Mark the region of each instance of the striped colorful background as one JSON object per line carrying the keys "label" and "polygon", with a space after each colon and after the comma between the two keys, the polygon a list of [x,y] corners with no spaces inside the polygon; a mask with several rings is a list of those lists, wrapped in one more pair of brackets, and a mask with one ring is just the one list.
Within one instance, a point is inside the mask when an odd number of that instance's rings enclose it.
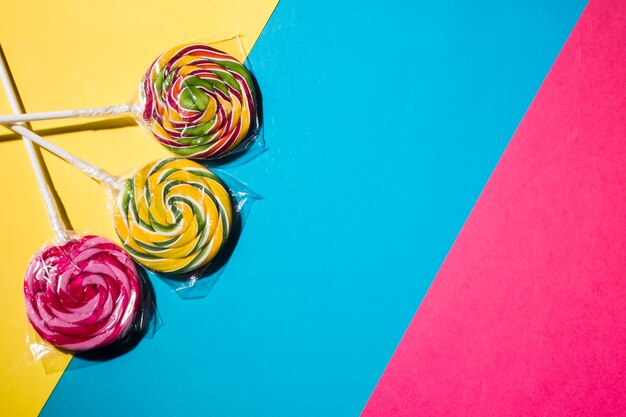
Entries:
{"label": "striped colorful background", "polygon": [[[20,142],[2,139],[5,178],[19,170],[20,178],[0,183],[2,195],[33,194],[19,213],[9,204],[2,205],[4,239],[21,239],[22,245],[4,244],[0,267],[4,280],[0,320],[8,353],[0,354],[0,407],[19,415],[68,416],[104,415],[327,416],[499,415],[623,415],[626,270],[626,175],[625,74],[626,9],[619,0],[541,1],[346,2],[282,0],[271,15],[275,2],[193,1],[187,12],[174,17],[165,1],[127,8],[120,2],[94,9],[78,2],[31,12],[31,32],[17,21],[27,6],[11,5],[0,18],[0,38],[29,111],[124,102],[152,57],[165,47],[189,40],[209,39],[232,30],[248,33],[249,59],[262,90],[268,152],[229,171],[265,197],[253,207],[232,260],[207,299],[182,301],[158,280],[154,284],[164,328],[121,358],[96,364],[74,358],[62,376],[46,374],[24,354],[19,285],[29,255],[50,236]],[[135,126],[94,132],[64,133],[50,139],[116,173],[162,151]],[[111,231],[100,189],[50,157],[51,169],[76,227]],[[61,52],[49,52],[49,42],[58,42]],[[129,153],[119,160],[120,147]]]}

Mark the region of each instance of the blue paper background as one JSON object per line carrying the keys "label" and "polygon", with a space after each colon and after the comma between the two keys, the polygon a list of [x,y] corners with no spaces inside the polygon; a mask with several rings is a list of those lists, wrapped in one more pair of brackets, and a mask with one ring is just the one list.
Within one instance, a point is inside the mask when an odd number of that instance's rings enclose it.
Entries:
{"label": "blue paper background", "polygon": [[250,55],[263,94],[266,136],[270,150],[249,163],[229,171],[265,197],[252,210],[230,264],[207,299],[183,301],[162,282],[154,280],[159,307],[165,325],[152,340],[144,340],[133,352],[112,361],[87,367],[73,363],[49,399],[41,415],[47,416],[358,416],[500,156],[586,3],[581,0],[544,1],[324,1],[282,0]]}

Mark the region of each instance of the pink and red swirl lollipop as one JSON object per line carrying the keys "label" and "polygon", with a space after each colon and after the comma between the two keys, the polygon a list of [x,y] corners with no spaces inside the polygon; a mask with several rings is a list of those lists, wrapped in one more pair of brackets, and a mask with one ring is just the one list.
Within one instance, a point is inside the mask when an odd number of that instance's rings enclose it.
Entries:
{"label": "pink and red swirl lollipop", "polygon": [[[24,136],[24,143],[43,198],[50,221],[60,245],[47,247],[35,255],[28,266],[24,280],[24,292],[27,318],[43,339],[58,347],[73,351],[83,351],[102,347],[118,340],[129,332],[141,305],[141,282],[136,268],[128,254],[107,239],[95,236],[74,237],[67,229],[48,179],[48,174],[38,148]],[[5,61],[1,56],[0,63],[0,76],[14,113],[20,113],[22,109]]]}
{"label": "pink and red swirl lollipop", "polygon": [[50,246],[37,253],[31,261],[26,272],[24,282],[24,294],[28,319],[40,336],[46,341],[60,348],[75,351],[83,351],[103,347],[122,338],[131,329],[140,306],[141,294],[141,283],[136,267],[128,254],[116,245],[103,237],[93,236],[85,236],[58,246]]}

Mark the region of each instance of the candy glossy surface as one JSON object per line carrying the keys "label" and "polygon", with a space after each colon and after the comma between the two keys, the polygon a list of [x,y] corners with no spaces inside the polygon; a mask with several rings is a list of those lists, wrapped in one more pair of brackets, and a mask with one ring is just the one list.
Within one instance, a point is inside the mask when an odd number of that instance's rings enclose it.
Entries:
{"label": "candy glossy surface", "polygon": [[216,255],[229,235],[232,219],[232,208],[229,191],[221,181],[212,171],[197,163],[185,159],[167,158],[149,164],[134,172],[124,183],[125,188],[116,201],[114,216],[115,227],[125,249],[141,264],[155,271],[167,273],[183,273],[197,269],[209,263]]}
{"label": "candy glossy surface", "polygon": [[96,236],[86,236],[79,239],[72,240],[61,246],[50,246],[37,253],[31,261],[25,275],[24,290],[27,315],[30,322],[42,338],[57,347],[73,351],[83,351],[102,347],[118,340],[126,334],[131,327],[140,305],[141,287],[138,274],[132,259],[119,247],[105,238]]}
{"label": "candy glossy surface", "polygon": [[144,101],[143,118],[151,132],[159,142],[176,155],[192,158],[218,158],[226,155],[239,147],[248,139],[252,139],[249,133],[256,127],[255,96],[253,82],[248,70],[238,61],[230,55],[203,44],[185,44],[172,49],[161,55],[150,67],[142,80],[142,93]]}

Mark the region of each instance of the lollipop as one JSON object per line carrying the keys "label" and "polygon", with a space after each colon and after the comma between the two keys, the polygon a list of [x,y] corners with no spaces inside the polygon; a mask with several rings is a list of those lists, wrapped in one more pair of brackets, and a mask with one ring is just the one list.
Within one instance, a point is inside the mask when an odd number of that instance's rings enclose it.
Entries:
{"label": "lollipop", "polygon": [[128,178],[118,178],[97,167],[82,160],[49,142],[22,126],[12,125],[11,129],[67,161],[112,191],[113,199],[113,217],[115,228],[123,246],[137,262],[157,272],[170,273],[185,273],[206,265],[214,258],[227,239],[232,225],[232,208],[229,191],[214,173],[200,164],[184,159],[168,158],[154,162],[134,171]]}
{"label": "lollipop", "polygon": [[78,117],[98,117],[132,115],[164,146],[173,153],[181,157],[201,159],[215,159],[228,155],[254,139],[257,127],[256,96],[253,81],[247,69],[232,56],[204,44],[190,43],[169,50],[156,59],[143,77],[140,87],[140,101],[135,104],[86,109],[26,114],[0,117],[0,124],[9,124],[28,121]]}
{"label": "lollipop", "polygon": [[55,346],[74,351],[81,351],[99,348],[121,339],[131,328],[140,305],[141,287],[139,276],[132,260],[123,250],[105,238],[91,235],[69,241],[62,245],[46,247],[33,257],[25,274],[24,289],[27,316],[31,324],[42,338]]}
{"label": "lollipop", "polygon": [[[140,306],[141,292],[140,278],[130,257],[120,248],[102,237],[90,236],[79,238],[68,231],[61,216],[52,190],[47,181],[47,171],[38,149],[25,137],[25,146],[39,185],[53,229],[60,244],[47,247],[35,255],[29,265],[24,278],[24,294],[28,320],[43,339],[58,347],[74,351],[82,351],[102,347],[120,339],[131,329]],[[21,108],[9,76],[5,61],[0,59],[0,76],[14,112],[20,112]]]}
{"label": "lollipop", "polygon": [[228,237],[232,219],[232,210],[229,192],[217,176],[203,166],[189,160],[169,158],[151,163],[138,170],[124,182],[124,190],[116,201],[114,220],[116,230],[125,249],[139,262],[148,268],[163,272],[187,272],[203,266],[213,259]]}
{"label": "lollipop", "polygon": [[227,154],[236,149],[247,136],[255,115],[254,90],[252,79],[246,68],[230,55],[203,44],[188,44],[171,49],[159,57],[151,66],[143,79],[144,104],[143,119],[147,122],[151,132],[157,140],[176,155],[193,158],[216,158]]}

